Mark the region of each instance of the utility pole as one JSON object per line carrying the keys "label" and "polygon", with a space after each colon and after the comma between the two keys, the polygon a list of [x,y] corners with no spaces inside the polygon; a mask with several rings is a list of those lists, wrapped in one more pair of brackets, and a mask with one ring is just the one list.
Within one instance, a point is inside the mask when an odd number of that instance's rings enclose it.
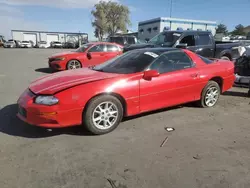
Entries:
{"label": "utility pole", "polygon": [[170,0],[170,19],[172,15],[172,0]]}

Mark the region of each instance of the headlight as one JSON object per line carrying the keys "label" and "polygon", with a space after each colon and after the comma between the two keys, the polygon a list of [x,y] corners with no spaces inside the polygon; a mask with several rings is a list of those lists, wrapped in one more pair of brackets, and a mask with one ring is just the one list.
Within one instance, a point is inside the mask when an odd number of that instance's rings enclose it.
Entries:
{"label": "headlight", "polygon": [[59,101],[60,100],[53,96],[37,96],[35,99],[35,103],[38,104],[47,105],[49,106],[57,104]]}
{"label": "headlight", "polygon": [[55,58],[54,61],[58,61],[66,59],[63,57],[58,57],[60,58]]}

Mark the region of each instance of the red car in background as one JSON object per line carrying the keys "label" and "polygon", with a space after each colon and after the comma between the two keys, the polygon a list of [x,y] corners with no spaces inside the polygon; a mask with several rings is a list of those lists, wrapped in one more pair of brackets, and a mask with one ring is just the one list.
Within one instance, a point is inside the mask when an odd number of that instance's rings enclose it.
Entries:
{"label": "red car in background", "polygon": [[54,70],[63,70],[78,69],[78,68],[94,66],[102,63],[121,54],[123,50],[121,45],[113,43],[103,42],[98,42],[94,43],[89,43],[84,45],[80,47],[74,51],[64,52],[55,54],[50,57],[49,58],[49,67],[53,69]]}
{"label": "red car in background", "polygon": [[18,117],[24,121],[34,125],[50,128],[59,128],[83,124],[88,130],[94,134],[102,134],[110,132],[116,128],[124,116],[130,116],[146,112],[190,102],[195,101],[203,108],[215,106],[219,98],[220,94],[230,89],[233,85],[235,79],[233,62],[226,60],[212,60],[199,56],[191,51],[171,48],[151,48],[130,51],[108,61],[95,67],[61,72],[45,76],[33,82],[20,97],[18,101]]}

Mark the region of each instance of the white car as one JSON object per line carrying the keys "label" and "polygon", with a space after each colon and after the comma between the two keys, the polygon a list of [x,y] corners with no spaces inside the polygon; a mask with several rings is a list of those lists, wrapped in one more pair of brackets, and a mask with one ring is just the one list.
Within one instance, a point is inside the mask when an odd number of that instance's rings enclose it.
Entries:
{"label": "white car", "polygon": [[56,41],[52,41],[54,42],[51,42],[51,47],[54,48],[62,48],[62,46],[63,46],[61,42]]}
{"label": "white car", "polygon": [[29,41],[22,41],[20,45],[21,45],[22,48],[32,48],[32,43]]}
{"label": "white car", "polygon": [[15,48],[16,46],[16,42],[13,40],[9,40],[5,42],[4,45],[5,48]]}
{"label": "white car", "polygon": [[49,45],[46,41],[42,41],[38,42],[38,48],[49,48],[50,47],[50,43]]}

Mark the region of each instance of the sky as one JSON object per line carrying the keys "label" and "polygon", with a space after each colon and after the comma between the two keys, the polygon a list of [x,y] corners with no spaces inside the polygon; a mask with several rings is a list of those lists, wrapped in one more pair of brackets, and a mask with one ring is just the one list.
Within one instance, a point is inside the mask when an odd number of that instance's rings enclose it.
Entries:
{"label": "sky", "polygon": [[[81,32],[88,33],[90,40],[94,38],[91,22],[94,18],[90,15],[94,5],[100,1],[98,0],[0,0],[0,34],[3,34],[7,39],[11,37],[11,29],[24,30],[38,30],[68,32]],[[231,31],[238,23],[246,26],[250,25],[250,0],[180,0],[172,0],[172,17],[177,18],[206,20],[215,21],[219,24],[220,23],[226,24]],[[170,0],[113,0],[130,7],[130,17],[132,25],[129,29],[137,32],[138,22],[159,17],[169,17],[170,13]]]}

